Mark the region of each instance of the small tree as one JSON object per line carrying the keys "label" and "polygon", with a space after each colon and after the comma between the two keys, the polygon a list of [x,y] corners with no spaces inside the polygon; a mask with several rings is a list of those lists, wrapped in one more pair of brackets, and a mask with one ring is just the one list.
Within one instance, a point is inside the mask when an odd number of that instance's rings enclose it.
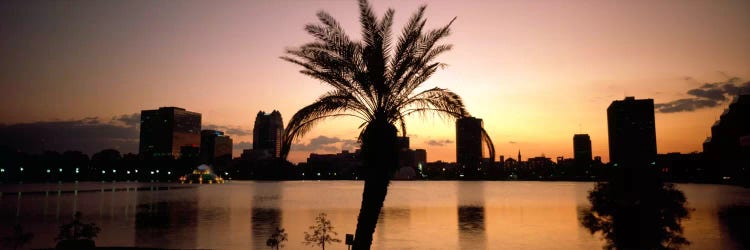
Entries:
{"label": "small tree", "polygon": [[3,238],[2,242],[4,247],[12,248],[13,249],[17,249],[22,247],[33,239],[33,233],[24,232],[20,225],[16,224],[13,229],[13,235]]}
{"label": "small tree", "polygon": [[312,233],[305,232],[305,241],[303,242],[305,245],[316,246],[320,246],[324,250],[327,243],[334,243],[341,242],[341,240],[333,237],[339,234],[333,230],[334,228],[332,225],[331,221],[326,218],[327,215],[325,213],[321,213],[315,218],[316,224],[310,227]]}
{"label": "small tree", "polygon": [[283,242],[287,241],[287,234],[283,228],[279,228],[277,227],[275,232],[270,236],[266,243],[267,246],[271,247],[271,249],[275,249],[277,250],[284,247]]}
{"label": "small tree", "polygon": [[94,223],[81,223],[80,220],[82,215],[81,212],[76,212],[74,215],[74,219],[71,223],[62,225],[59,233],[56,240],[60,241],[71,240],[93,240],[93,238],[96,238],[101,229]]}

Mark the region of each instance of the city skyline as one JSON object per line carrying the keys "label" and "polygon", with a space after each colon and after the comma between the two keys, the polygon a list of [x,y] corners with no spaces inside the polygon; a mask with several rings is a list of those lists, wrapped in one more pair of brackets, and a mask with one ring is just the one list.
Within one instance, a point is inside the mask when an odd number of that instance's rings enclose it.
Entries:
{"label": "city skyline", "polygon": [[750,91],[750,1],[505,0],[501,1],[404,0],[216,0],[42,1],[0,0],[0,179],[0,229],[0,244],[13,249],[296,249],[301,247],[369,249],[683,249],[750,249],[745,236],[750,229]]}
{"label": "city skyline", "polygon": [[[560,2],[534,3],[519,2],[458,4],[448,1],[429,2],[427,18],[435,25],[449,22],[455,15],[454,34],[447,39],[456,47],[440,59],[448,64],[425,85],[447,87],[462,96],[471,114],[482,118],[500,156],[511,157],[520,149],[525,156],[573,157],[570,135],[583,133],[591,135],[592,153],[609,162],[605,107],[611,102],[629,96],[654,99],[655,104],[672,104],[658,108],[655,116],[658,153],[702,151],[702,143],[731,98],[730,92],[720,92],[721,97],[701,95],[705,83],[726,82],[734,76],[733,86],[746,87],[750,74],[750,49],[750,18],[741,11],[748,9],[748,2],[621,3],[617,2],[586,3],[584,8]],[[125,128],[135,112],[157,107],[178,106],[202,114],[206,129],[218,129],[235,138],[235,157],[252,142],[252,118],[257,111],[277,109],[287,118],[327,88],[299,74],[297,68],[279,59],[285,49],[308,40],[302,26],[313,21],[315,10],[328,9],[349,32],[357,30],[356,7],[348,2],[308,2],[272,3],[225,2],[221,4],[183,2],[176,4],[144,3],[140,9],[120,3],[38,3],[33,6],[7,2],[0,5],[1,21],[9,25],[2,32],[1,53],[9,56],[2,61],[0,85],[7,96],[2,99],[0,117],[4,129],[21,123],[53,126],[55,122],[74,127],[92,120]],[[426,148],[429,161],[455,161],[454,122],[431,117],[412,117],[407,131],[415,148]],[[337,152],[357,138],[357,123],[351,119],[322,124],[292,148],[291,162],[301,162],[312,152],[324,153]],[[395,26],[400,26],[420,2],[385,1],[374,6],[379,13],[389,6],[397,9]],[[715,101],[693,111],[677,112],[681,107],[672,102],[684,99]],[[263,26],[278,16],[288,17],[272,26]],[[514,13],[518,7],[530,11]]]}

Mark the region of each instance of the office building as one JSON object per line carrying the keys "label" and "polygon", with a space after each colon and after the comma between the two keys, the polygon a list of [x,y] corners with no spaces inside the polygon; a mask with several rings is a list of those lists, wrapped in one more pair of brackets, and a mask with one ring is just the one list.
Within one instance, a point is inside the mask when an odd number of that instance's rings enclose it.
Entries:
{"label": "office building", "polygon": [[257,114],[253,130],[253,154],[263,155],[274,158],[280,157],[281,149],[283,142],[284,127],[282,118],[279,111],[275,110],[269,114],[261,111]]}
{"label": "office building", "polygon": [[181,148],[186,146],[193,147],[198,147],[200,142],[201,114],[188,111],[184,109],[176,107],[162,107],[155,110],[145,110],[141,111],[140,139],[139,146],[139,155],[150,157],[169,157],[176,158],[180,156]]}
{"label": "office building", "polygon": [[649,166],[654,165],[657,151],[655,127],[654,104],[653,99],[645,99],[637,100],[633,97],[627,97],[623,100],[613,101],[607,109],[610,160],[613,164],[628,167],[638,167]]}
{"label": "office building", "polygon": [[477,177],[482,159],[482,137],[483,123],[482,119],[471,117],[464,117],[456,120],[456,161],[460,169],[464,170],[464,174],[468,177]]}
{"label": "office building", "polygon": [[592,149],[591,142],[590,138],[588,134],[575,134],[573,138],[574,154],[574,159],[577,163],[584,164],[591,162],[592,158]]}
{"label": "office building", "polygon": [[216,160],[222,158],[225,160],[231,160],[232,156],[232,139],[221,131],[211,130],[201,130],[201,145],[200,150],[201,160],[205,163],[213,164]]}

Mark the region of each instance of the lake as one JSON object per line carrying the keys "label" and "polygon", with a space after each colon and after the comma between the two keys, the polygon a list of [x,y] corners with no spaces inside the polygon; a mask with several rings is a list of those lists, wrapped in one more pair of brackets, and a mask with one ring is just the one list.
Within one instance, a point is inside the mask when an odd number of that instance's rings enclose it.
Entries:
{"label": "lake", "polygon": [[[345,233],[354,233],[364,182],[352,181],[294,181],[272,182],[234,181],[220,185],[195,185],[161,184],[162,188],[154,188],[151,183],[0,184],[0,236],[8,236],[13,225],[19,223],[35,236],[30,248],[53,247],[59,225],[70,221],[74,211],[82,211],[84,222],[94,222],[102,228],[96,242],[98,246],[131,246],[182,249],[267,249],[266,240],[277,226],[285,228],[288,235],[285,249],[315,249],[302,244],[305,235],[318,213],[326,212],[343,242]],[[579,223],[579,210],[590,205],[586,196],[595,183],[578,182],[423,181],[397,181],[392,183],[374,236],[373,249],[600,249],[605,244],[600,235],[592,235]],[[689,208],[693,209],[690,218],[683,221],[684,235],[691,242],[690,249],[741,249],[750,247],[733,222],[721,213],[727,209],[750,207],[750,189],[726,185],[677,184],[687,198]],[[347,249],[343,243],[336,243],[326,249]],[[738,225],[746,230],[748,225]]]}

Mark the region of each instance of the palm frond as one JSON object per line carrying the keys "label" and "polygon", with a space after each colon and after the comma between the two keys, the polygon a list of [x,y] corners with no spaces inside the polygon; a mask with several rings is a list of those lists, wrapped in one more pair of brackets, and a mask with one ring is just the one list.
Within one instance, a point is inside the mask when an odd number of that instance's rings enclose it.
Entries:
{"label": "palm frond", "polygon": [[489,135],[486,130],[482,127],[481,129],[482,139],[483,143],[488,147],[488,150],[489,158],[493,160],[494,162],[495,156],[495,149],[494,144],[491,139]]}
{"label": "palm frond", "polygon": [[427,35],[420,35],[415,45],[415,50],[412,55],[414,58],[410,60],[412,64],[397,82],[398,87],[394,88],[400,90],[399,94],[406,93],[410,93],[422,84],[428,78],[421,77],[428,72],[433,73],[441,63],[434,63],[433,60],[439,55],[451,49],[452,45],[436,45],[439,40],[446,37],[450,34],[450,27],[455,20],[455,18],[444,27],[430,31]]}
{"label": "palm frond", "polygon": [[[314,37],[314,41],[293,49],[288,49],[282,59],[301,66],[300,72],[333,87],[334,90],[321,97],[314,103],[305,107],[296,113],[289,122],[284,138],[283,155],[287,155],[292,141],[304,135],[317,123],[326,119],[341,116],[354,116],[364,120],[359,129],[366,128],[371,122],[384,120],[400,127],[402,136],[406,136],[406,126],[405,117],[414,114],[434,114],[443,118],[454,119],[469,116],[460,97],[455,93],[445,89],[435,88],[412,94],[444,64],[436,61],[437,57],[453,47],[449,44],[440,44],[441,40],[450,34],[450,28],[455,18],[443,27],[425,32],[425,15],[426,6],[421,6],[411,17],[403,29],[397,41],[393,43],[392,28],[395,11],[389,8],[379,20],[367,0],[359,0],[360,21],[362,36],[361,41],[352,41],[341,26],[329,13],[321,11],[316,14],[320,23],[305,25],[305,30]],[[487,135],[485,140],[492,144]]]}
{"label": "palm frond", "polygon": [[371,119],[367,109],[364,105],[360,103],[348,92],[339,90],[335,90],[327,93],[322,96],[315,102],[301,109],[295,113],[289,121],[282,140],[283,143],[281,153],[284,158],[288,155],[292,142],[300,138],[310,131],[317,123],[328,118],[344,116],[352,116],[367,121]]}
{"label": "palm frond", "polygon": [[456,119],[461,117],[470,116],[464,105],[460,96],[450,90],[439,88],[433,88],[421,92],[395,105],[393,112],[392,111],[393,116],[398,115],[407,116],[414,113],[422,113],[431,111],[435,111],[439,115],[446,115],[450,118]]}

